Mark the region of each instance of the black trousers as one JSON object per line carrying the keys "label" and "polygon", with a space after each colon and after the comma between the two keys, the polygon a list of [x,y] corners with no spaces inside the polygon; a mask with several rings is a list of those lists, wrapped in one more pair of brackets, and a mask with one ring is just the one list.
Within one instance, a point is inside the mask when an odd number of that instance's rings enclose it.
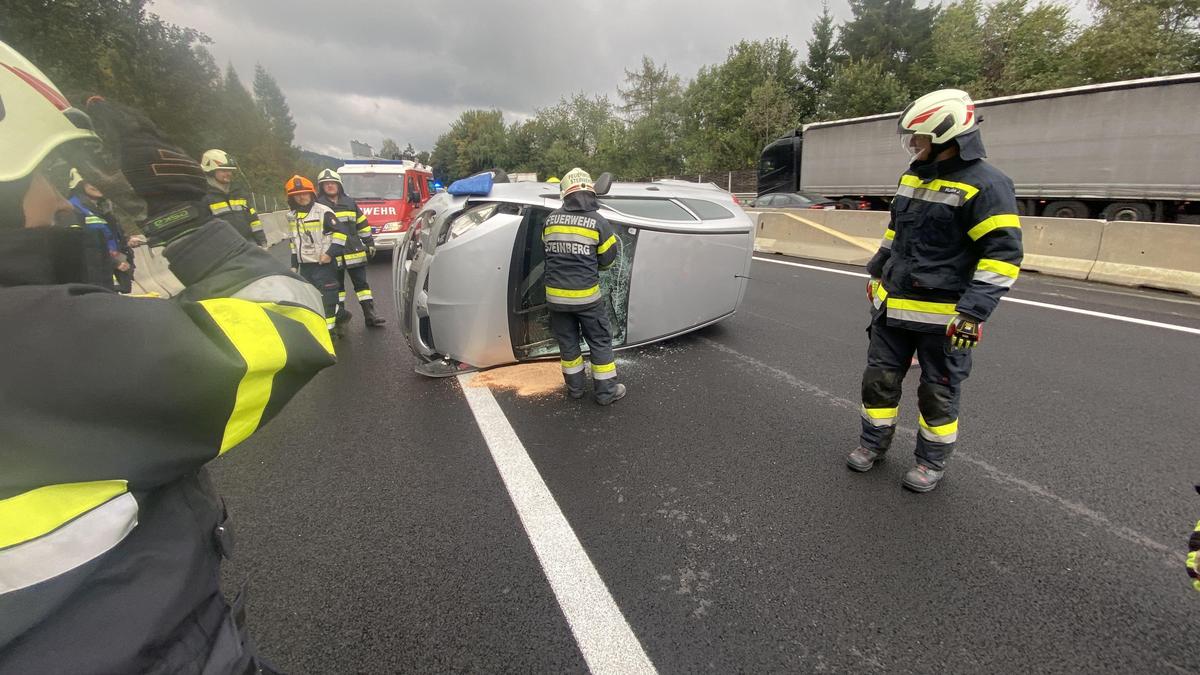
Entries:
{"label": "black trousers", "polygon": [[956,444],[958,432],[958,418],[961,384],[969,375],[972,363],[970,350],[953,350],[944,334],[922,332],[888,327],[884,310],[877,310],[868,329],[869,336],[868,361],[862,380],[862,426],[860,443],[864,448],[886,453],[894,437],[902,393],[902,383],[915,354],[922,369],[918,388],[919,430],[915,453],[918,463],[941,470]]}
{"label": "black trousers", "polygon": [[317,288],[321,292],[323,308],[328,328],[332,330],[334,326],[338,307],[338,298],[339,278],[337,264],[332,262],[327,264],[307,263],[300,263],[298,269],[299,274]]}
{"label": "black trousers", "polygon": [[358,265],[358,266],[339,268],[337,273],[338,279],[338,298],[339,306],[344,306],[346,298],[345,283],[345,276],[349,276],[357,298],[360,303],[374,300],[367,278],[367,265]]}
{"label": "black trousers", "polygon": [[575,311],[549,311],[550,327],[560,348],[560,357],[564,378],[570,394],[582,395],[586,382],[580,338],[585,340],[589,349],[595,398],[602,403],[610,402],[616,390],[616,368],[612,345],[612,335],[605,303],[601,301],[592,306]]}

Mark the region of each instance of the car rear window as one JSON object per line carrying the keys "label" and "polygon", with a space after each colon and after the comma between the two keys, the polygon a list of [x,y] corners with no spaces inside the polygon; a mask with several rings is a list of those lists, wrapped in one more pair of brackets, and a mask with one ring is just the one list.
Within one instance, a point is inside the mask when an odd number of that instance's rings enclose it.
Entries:
{"label": "car rear window", "polygon": [[616,211],[626,214],[643,218],[668,221],[678,221],[695,222],[695,218],[677,204],[667,199],[639,198],[601,198],[600,200],[603,204]]}
{"label": "car rear window", "polygon": [[680,201],[695,213],[703,220],[713,220],[733,218],[733,214],[722,206],[715,203],[704,200],[696,199],[680,199]]}

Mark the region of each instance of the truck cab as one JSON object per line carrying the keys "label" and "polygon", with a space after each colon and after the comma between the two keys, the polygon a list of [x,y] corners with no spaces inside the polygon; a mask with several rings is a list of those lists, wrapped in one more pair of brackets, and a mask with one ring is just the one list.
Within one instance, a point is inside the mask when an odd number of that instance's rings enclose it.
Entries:
{"label": "truck cab", "polygon": [[382,250],[390,250],[393,244],[409,227],[413,218],[434,192],[432,171],[430,167],[407,160],[364,159],[360,160],[347,160],[338,170],[346,193],[355,200],[370,225],[378,247]]}

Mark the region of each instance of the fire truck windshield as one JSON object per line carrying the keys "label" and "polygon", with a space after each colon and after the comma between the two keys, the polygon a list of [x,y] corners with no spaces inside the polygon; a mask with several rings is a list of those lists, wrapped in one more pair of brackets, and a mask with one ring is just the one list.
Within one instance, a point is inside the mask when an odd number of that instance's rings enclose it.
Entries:
{"label": "fire truck windshield", "polygon": [[404,176],[400,174],[360,174],[342,173],[342,179],[345,192],[351,197],[357,199],[376,199],[399,200],[405,198],[404,187]]}

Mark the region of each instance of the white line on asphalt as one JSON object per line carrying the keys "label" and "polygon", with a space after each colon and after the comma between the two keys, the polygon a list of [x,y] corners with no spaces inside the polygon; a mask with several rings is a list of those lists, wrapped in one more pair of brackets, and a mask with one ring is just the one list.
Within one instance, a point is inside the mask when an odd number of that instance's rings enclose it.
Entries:
{"label": "white line on asphalt", "polygon": [[[1196,328],[1101,312],[1004,296],[1001,301],[1056,310],[1071,313],[1160,328],[1181,332],[1200,335],[1200,328]],[[764,262],[807,269],[863,278],[869,278],[869,275],[865,273],[771,259],[754,256],[754,260]]]}
{"label": "white line on asphalt", "polygon": [[459,382],[528,537],[591,672],[599,674],[650,673],[657,672],[611,595],[489,388],[470,386],[473,374],[458,375]]}
{"label": "white line on asphalt", "polygon": [[[955,461],[964,461],[981,469],[987,477],[998,483],[1012,485],[1028,493],[1048,500],[1067,512],[1085,520],[1117,537],[1136,544],[1163,556],[1167,565],[1175,567],[1183,561],[1184,556],[1178,552],[1179,546],[1169,546],[1129,527],[1116,523],[1106,515],[1081,503],[1061,497],[1045,487],[1008,473],[993,465],[968,453],[959,450],[954,453]],[[843,410],[856,413],[861,409],[860,404],[844,398],[798,378],[793,374],[738,351],[724,344],[705,337],[698,337],[699,341],[748,365],[761,372]],[[917,435],[916,429],[898,425],[896,430],[914,439]]]}

